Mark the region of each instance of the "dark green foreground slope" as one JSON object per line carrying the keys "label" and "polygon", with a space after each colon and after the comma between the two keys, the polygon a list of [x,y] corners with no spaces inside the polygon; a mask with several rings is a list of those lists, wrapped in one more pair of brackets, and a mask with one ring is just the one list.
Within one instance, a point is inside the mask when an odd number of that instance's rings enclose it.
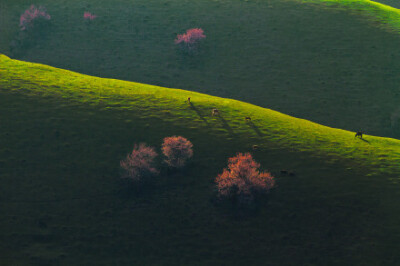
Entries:
{"label": "dark green foreground slope", "polygon": [[[400,140],[366,136],[364,141],[355,139],[353,133],[323,126],[241,102],[184,91],[115,80],[96,78],[45,66],[17,61],[0,56],[0,209],[3,217],[0,221],[0,264],[83,265],[214,264],[327,265],[350,264],[354,265],[393,264],[399,261],[399,197],[397,184]],[[238,152],[250,151],[253,144],[259,145],[261,150],[254,152],[255,159],[275,174],[284,169],[295,171],[296,177],[278,177],[277,188],[251,213],[237,213],[228,206],[215,205],[213,178],[225,168],[227,158]],[[177,134],[187,137],[194,143],[195,156],[187,170],[167,176],[164,172],[149,187],[139,188],[121,180],[118,164],[135,143],[144,141],[159,148],[163,137]],[[221,117],[210,117],[211,108],[221,109]],[[252,123],[246,123],[243,116],[252,116]],[[192,96],[193,105],[189,106],[185,100]]]}

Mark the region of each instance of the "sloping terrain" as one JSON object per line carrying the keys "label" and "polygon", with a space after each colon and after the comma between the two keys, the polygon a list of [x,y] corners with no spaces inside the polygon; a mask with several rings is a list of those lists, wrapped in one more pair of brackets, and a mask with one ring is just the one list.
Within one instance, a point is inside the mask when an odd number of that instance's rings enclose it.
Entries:
{"label": "sloping terrain", "polygon": [[[233,98],[327,125],[350,130],[362,130],[374,135],[400,137],[399,85],[400,57],[398,26],[398,11],[370,1],[293,1],[267,0],[252,1],[226,0],[222,1],[142,0],[62,1],[44,0],[40,2],[52,16],[52,26],[45,38],[38,40],[30,47],[21,51],[11,52],[9,45],[18,35],[19,16],[30,5],[32,1],[19,0],[15,1],[2,1],[0,31],[2,35],[0,42],[0,51],[14,58],[47,64],[88,74],[197,91],[218,96]],[[187,56],[174,46],[176,35],[192,27],[202,27],[207,37],[196,56]],[[86,10],[99,16],[91,23],[85,23],[82,16]]]}
{"label": "sloping terrain", "polygon": [[[330,265],[344,264],[373,265],[378,263],[395,264],[399,261],[398,247],[399,227],[398,165],[400,154],[400,140],[368,136],[363,140],[353,138],[355,133],[327,127],[242,102],[191,92],[110,79],[96,78],[42,65],[18,61],[0,56],[0,181],[1,234],[0,251],[2,264],[120,264],[125,265],[140,264],[250,264],[293,265],[303,264]],[[237,152],[249,151],[255,143],[261,148],[253,152],[257,161],[277,176],[278,187],[253,212],[243,214],[215,202],[214,178],[226,165],[226,160]],[[168,174],[164,171],[148,187],[136,187],[120,179],[119,162],[131,149],[134,143],[143,142],[159,147],[164,136],[183,135],[194,143],[195,156],[186,171]],[[294,177],[278,175],[283,168],[296,172]],[[211,108],[219,108],[221,116],[211,117]],[[252,116],[252,122],[245,122],[244,116]],[[187,104],[187,97],[191,97],[192,105]]]}
{"label": "sloping terrain", "polygon": [[387,5],[391,6],[395,8],[400,8],[400,2],[396,0],[378,0],[380,1],[375,1],[386,5]]}

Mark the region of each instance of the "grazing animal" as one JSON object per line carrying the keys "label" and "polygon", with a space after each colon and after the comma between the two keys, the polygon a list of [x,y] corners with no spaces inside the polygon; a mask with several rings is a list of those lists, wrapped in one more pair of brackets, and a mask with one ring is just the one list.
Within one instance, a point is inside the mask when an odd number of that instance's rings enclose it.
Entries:
{"label": "grazing animal", "polygon": [[289,176],[294,176],[297,175],[293,172],[289,172]]}
{"label": "grazing animal", "polygon": [[288,171],[286,170],[282,170],[279,172],[283,175],[289,174],[288,173]]}
{"label": "grazing animal", "polygon": [[359,131],[357,131],[355,135],[355,137],[358,137],[362,139],[363,137],[363,132]]}
{"label": "grazing animal", "polygon": [[246,122],[247,121],[251,121],[251,117],[245,117]]}
{"label": "grazing animal", "polygon": [[253,150],[258,150],[259,146],[258,145],[254,145],[252,146]]}
{"label": "grazing animal", "polygon": [[191,101],[191,97],[188,97],[188,100],[187,98],[189,105]]}
{"label": "grazing animal", "polygon": [[212,109],[212,116],[216,116],[220,114],[219,110],[215,108],[216,109]]}

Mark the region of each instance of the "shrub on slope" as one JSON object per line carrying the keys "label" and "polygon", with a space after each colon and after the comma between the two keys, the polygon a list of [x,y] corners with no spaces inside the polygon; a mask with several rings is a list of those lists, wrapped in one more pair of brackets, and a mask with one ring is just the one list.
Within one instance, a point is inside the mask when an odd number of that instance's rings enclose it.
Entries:
{"label": "shrub on slope", "polygon": [[193,145],[190,141],[183,137],[179,136],[174,136],[170,137],[165,137],[162,146],[163,153],[166,157],[165,162],[170,166],[176,168],[181,168],[186,165],[187,160],[193,156],[193,151],[192,149]]}
{"label": "shrub on slope", "polygon": [[260,172],[259,170],[260,164],[255,161],[250,153],[238,153],[236,156],[228,159],[228,168],[223,169],[223,173],[217,176],[216,180],[219,196],[236,199],[241,203],[248,203],[253,201],[256,195],[268,192],[272,188],[274,187],[275,183],[274,177],[269,172]]}
{"label": "shrub on slope", "polygon": [[129,178],[135,181],[142,181],[147,178],[158,173],[158,170],[154,166],[154,161],[158,154],[155,152],[154,148],[150,147],[143,143],[138,144],[140,145],[135,145],[132,152],[127,155],[126,159],[121,161],[120,165],[125,171],[125,177]]}

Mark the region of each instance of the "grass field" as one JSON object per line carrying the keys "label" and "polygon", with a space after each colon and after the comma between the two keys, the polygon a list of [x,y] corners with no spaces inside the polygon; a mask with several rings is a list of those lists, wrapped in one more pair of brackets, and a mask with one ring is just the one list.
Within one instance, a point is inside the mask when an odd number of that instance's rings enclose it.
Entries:
{"label": "grass field", "polygon": [[376,1],[365,0],[361,1],[357,0],[304,0],[303,3],[317,3],[315,4],[325,3],[330,6],[343,7],[348,11],[354,12],[353,14],[366,17],[371,20],[376,22],[379,27],[384,28],[390,28],[398,32],[400,29],[400,25],[399,21],[400,11],[398,10],[399,4],[394,1],[390,0]]}
{"label": "grass field", "polygon": [[[292,1],[263,0],[257,1],[213,1],[209,0],[187,1],[176,0],[98,1],[56,1],[42,0],[52,17],[52,29],[46,38],[16,57],[28,61],[38,62],[97,76],[108,77],[203,92],[209,94],[241,100],[330,126],[352,130],[363,130],[371,134],[395,137],[400,137],[399,83],[400,58],[400,35],[387,23],[383,30],[381,18],[393,14],[382,7],[373,8],[363,0],[357,5],[358,11],[349,9],[349,5],[325,5]],[[9,44],[18,32],[19,16],[32,2],[19,0],[1,2],[0,51],[10,56]],[[175,47],[173,41],[176,35],[192,27],[204,28],[207,38],[198,55],[193,57],[184,56]],[[90,11],[98,15],[98,19],[89,25],[85,24],[82,17],[84,11]],[[355,3],[348,0],[334,3]],[[398,21],[396,15],[389,20]]]}
{"label": "grass field", "polygon": [[396,0],[380,0],[375,2],[380,2],[380,3],[391,6],[395,8],[400,8],[400,2]]}
{"label": "grass field", "polygon": [[[100,264],[138,265],[169,264],[209,264],[326,265],[349,264],[355,265],[396,264],[399,260],[398,248],[399,228],[398,162],[400,155],[400,140],[366,136],[364,141],[354,138],[354,133],[323,126],[241,102],[191,92],[122,81],[96,78],[46,66],[12,60],[0,56],[0,111],[1,115],[0,142],[0,187],[1,229],[0,264],[18,265],[33,264],[43,265]],[[253,144],[259,144],[260,150],[254,152],[255,159],[277,176],[282,168],[297,172],[295,177],[278,177],[278,187],[253,212],[244,214],[214,203],[215,192],[213,180],[226,164],[226,159],[239,151],[250,151]],[[194,144],[195,155],[188,169],[168,176],[163,172],[151,186],[139,189],[119,179],[119,162],[136,142],[144,141],[159,148],[163,137],[176,134],[188,137]],[[210,117],[211,108],[221,109],[221,117]],[[253,118],[250,124],[243,120],[248,114]],[[186,103],[187,96],[192,97],[193,106]]]}
{"label": "grass field", "polygon": [[[112,1],[44,0],[40,1],[52,16],[52,25],[46,37],[27,49],[12,54],[9,44],[17,36],[19,16],[33,2],[25,0],[0,1],[0,53],[26,61],[38,62],[56,67],[14,60],[0,54],[0,239],[0,265],[380,265],[399,265],[400,217],[400,140],[371,135],[400,137],[399,85],[400,55],[399,10],[370,1],[332,0],[281,1],[277,0],[118,0]],[[238,210],[226,203],[217,203],[214,179],[226,165],[227,158],[246,150],[252,152],[256,160],[277,178],[277,187],[262,201],[249,210]],[[181,134],[194,143],[194,156],[186,170],[170,173],[164,167],[151,184],[140,187],[121,179],[119,163],[135,144],[143,141],[159,149],[163,137]],[[192,27],[202,27],[207,36],[197,55],[187,56],[177,49],[173,42],[176,35]],[[99,16],[91,23],[83,23],[83,11],[89,11]],[[354,131],[361,129],[367,133],[363,140],[354,137]],[[221,110],[221,116],[211,117],[213,107]],[[296,176],[280,175],[281,170],[294,171]],[[396,1],[383,0],[381,2],[398,8]],[[251,122],[245,122],[245,116],[251,116]],[[261,147],[253,152],[252,145]],[[189,96],[193,104],[186,103]]]}

